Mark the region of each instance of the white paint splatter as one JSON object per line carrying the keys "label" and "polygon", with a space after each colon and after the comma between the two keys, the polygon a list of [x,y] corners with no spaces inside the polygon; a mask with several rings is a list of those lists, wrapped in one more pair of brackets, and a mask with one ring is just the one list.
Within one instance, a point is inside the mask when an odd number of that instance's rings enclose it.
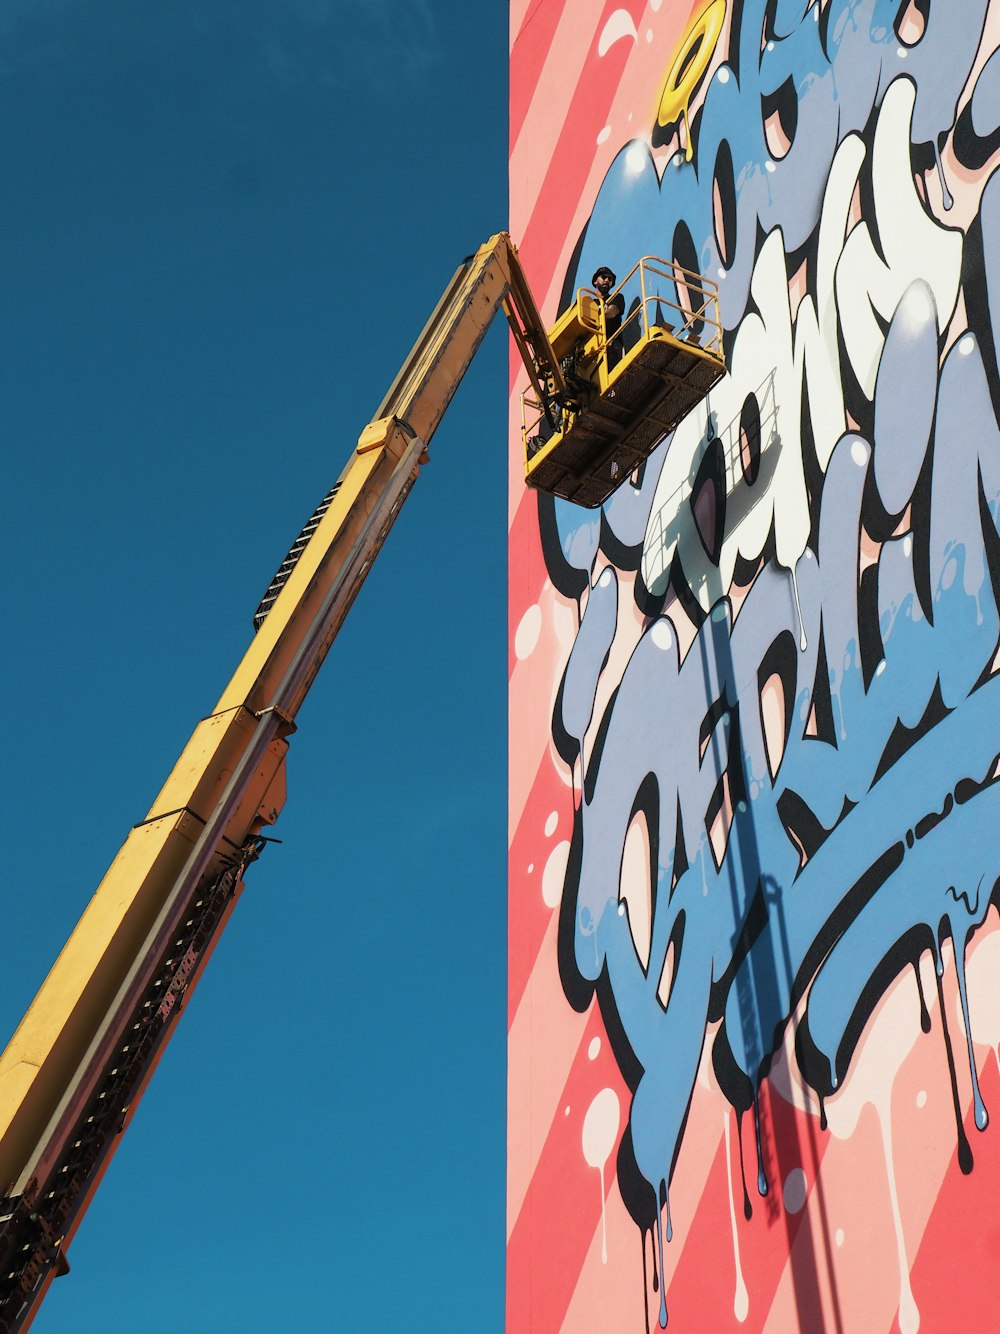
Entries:
{"label": "white paint splatter", "polygon": [[537,645],[542,627],[542,615],[541,608],[535,603],[524,614],[515,633],[514,647],[517,659],[522,661],[529,657]]}
{"label": "white paint splatter", "polygon": [[601,1049],[601,1040],[599,1036],[594,1036],[591,1041],[588,1047],[588,1059],[592,1061],[596,1059]]}
{"label": "white paint splatter", "polygon": [[542,877],[542,898],[547,907],[554,909],[558,907],[560,903],[570,845],[568,840],[563,840],[554,847],[546,863]]}
{"label": "white paint splatter", "polygon": [[609,17],[600,35],[598,46],[598,53],[600,57],[604,56],[613,44],[622,39],[638,40],[638,36],[634,21],[626,9],[617,9]]}
{"label": "white paint splatter", "polygon": [[834,1239],[837,1247],[840,1248],[844,1245],[845,1235],[843,1228],[837,1228]]}
{"label": "white paint splatter", "polygon": [[808,647],[808,643],[802,614],[795,567],[793,567],[789,570],[792,586],[794,599],[794,603],[797,613],[800,633],[799,642],[800,651],[805,652]]}
{"label": "white paint splatter", "polygon": [[621,1111],[618,1097],[613,1089],[606,1087],[597,1094],[587,1111],[584,1121],[582,1135],[582,1145],[584,1157],[588,1165],[598,1170],[600,1174],[602,1237],[602,1263],[607,1264],[607,1247],[604,1172],[606,1162],[613,1149],[619,1133]]}
{"label": "white paint splatter", "polygon": [[738,1322],[742,1323],[746,1320],[749,1309],[749,1297],[742,1271],[734,1199],[731,1144],[730,1139],[730,1120],[728,1110],[724,1115],[724,1125],[727,1171],[727,1180],[736,1283],[734,1298],[734,1315]]}
{"label": "white paint splatter", "polygon": [[611,134],[611,126],[609,124],[604,126],[598,134],[596,140],[597,145],[601,145],[607,141]]}
{"label": "white paint splatter", "polygon": [[650,640],[657,649],[666,650],[672,647],[674,643],[674,638],[671,627],[668,621],[664,619],[659,619],[654,624],[650,632]]}
{"label": "white paint splatter", "polygon": [[856,1052],[850,1076],[838,1093],[826,1103],[829,1130],[836,1139],[844,1140],[850,1137],[864,1108],[869,1105],[874,1108],[880,1125],[891,1216],[898,1261],[900,1334],[916,1334],[921,1319],[911,1288],[903,1225],[900,1211],[892,1147],[891,1113],[893,1085],[900,1066],[908,1053],[922,1037],[918,1008],[914,1003],[912,979],[900,977],[886,992],[874,1022]]}
{"label": "white paint splatter", "polygon": [[927,1104],[927,1094],[926,1090],[920,1090],[916,1096],[916,1105],[920,1110]]}
{"label": "white paint splatter", "polygon": [[544,832],[546,837],[550,837],[556,830],[558,823],[558,812],[554,810],[549,814],[544,827]]}
{"label": "white paint splatter", "polygon": [[901,1334],[917,1334],[920,1324],[920,1315],[914,1299],[910,1279],[893,1162],[890,1108],[879,1103],[876,1108],[881,1129],[888,1181],[892,1216],[899,1264],[900,1290],[898,1321]]}

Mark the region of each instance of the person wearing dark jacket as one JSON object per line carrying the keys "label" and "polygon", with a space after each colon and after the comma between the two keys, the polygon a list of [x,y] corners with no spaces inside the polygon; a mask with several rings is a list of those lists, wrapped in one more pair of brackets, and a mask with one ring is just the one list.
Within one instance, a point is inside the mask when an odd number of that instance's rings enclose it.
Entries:
{"label": "person wearing dark jacket", "polygon": [[604,306],[606,335],[608,340],[608,366],[610,371],[618,364],[622,355],[622,339],[614,337],[620,331],[624,310],[624,299],[621,293],[617,293],[608,299],[616,281],[616,275],[608,266],[600,266],[593,275],[592,284]]}

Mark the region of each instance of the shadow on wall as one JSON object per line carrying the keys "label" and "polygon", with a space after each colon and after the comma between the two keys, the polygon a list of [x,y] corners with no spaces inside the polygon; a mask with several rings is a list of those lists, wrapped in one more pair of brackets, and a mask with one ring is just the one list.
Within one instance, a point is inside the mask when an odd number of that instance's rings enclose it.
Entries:
{"label": "shadow on wall", "polygon": [[[680,508],[688,503],[702,545],[714,568],[719,566],[724,535],[739,525],[767,496],[778,466],[782,443],[777,427],[775,376],[773,370],[745,400],[740,412],[720,430],[714,413],[709,412],[703,448],[695,451],[689,474],[663,501],[650,518],[645,547],[658,552],[679,550],[681,538],[690,528]],[[720,595],[708,587],[713,575],[711,568],[698,582],[687,577],[677,584],[683,591],[685,605],[713,606]],[[654,565],[646,575],[653,584],[670,572]]]}

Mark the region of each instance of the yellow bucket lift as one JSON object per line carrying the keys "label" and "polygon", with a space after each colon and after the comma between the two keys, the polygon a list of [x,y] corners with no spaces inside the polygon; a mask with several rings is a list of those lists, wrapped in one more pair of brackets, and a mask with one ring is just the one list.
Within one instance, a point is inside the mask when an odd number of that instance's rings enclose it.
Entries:
{"label": "yellow bucket lift", "polygon": [[594,290],[583,287],[547,335],[565,388],[551,377],[521,395],[526,484],[590,509],[601,505],[704,397],[725,372],[717,284],[670,261],[648,256],[641,258],[608,300],[619,294],[625,311],[619,328],[608,335],[605,304]]}

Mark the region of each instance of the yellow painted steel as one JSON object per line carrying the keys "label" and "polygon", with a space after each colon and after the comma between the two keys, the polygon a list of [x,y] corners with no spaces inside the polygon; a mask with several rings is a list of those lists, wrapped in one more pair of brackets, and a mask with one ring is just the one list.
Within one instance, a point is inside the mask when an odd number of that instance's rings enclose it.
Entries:
{"label": "yellow painted steel", "polygon": [[[0,1059],[0,1193],[17,1184],[27,1155],[33,1150],[65,1092],[65,1078],[75,1070],[136,952],[191,850],[204,821],[184,802],[170,814],[150,815],[129,834]],[[287,742],[273,743],[246,796],[238,826],[227,831],[228,840],[238,848],[252,827],[275,819],[284,801],[283,761]],[[246,728],[246,713],[240,709],[226,719],[207,721],[217,724],[206,733],[200,727],[183,753],[191,807],[201,805],[197,791],[216,758],[234,750],[238,733]],[[175,782],[174,795],[181,795],[181,781]],[[225,849],[218,853],[218,869],[222,865]]]}
{"label": "yellow painted steel", "polygon": [[[342,475],[339,490],[212,712],[221,713],[242,705],[257,713],[271,703],[271,696],[298,647],[330,584],[327,579],[329,554],[333,548],[342,553],[349,549],[368,517],[376,498],[387,482],[408,439],[397,424],[378,447],[352,456]],[[282,705],[292,720],[308,687],[304,687],[295,700]],[[317,670],[333,637],[332,633],[316,660]]]}
{"label": "yellow painted steel", "polygon": [[[160,936],[188,892],[215,878],[263,827],[276,821],[285,800],[285,756],[296,713],[424,461],[427,445],[495,314],[503,306],[536,387],[543,373],[559,379],[542,324],[509,238],[500,232],[459,268],[344,470],[333,497],[214,708],[196,727],[145,818],[132,829],[0,1059],[0,1195],[22,1194],[32,1174],[53,1172],[80,1100],[91,1096],[110,1037],[120,1036],[126,1002],[158,965]],[[64,1235],[70,1238],[110,1155],[112,1145],[78,1197],[79,1205]],[[37,1304],[54,1270],[48,1270],[25,1300]]]}
{"label": "yellow painted steel", "polygon": [[[393,469],[407,434],[394,425],[378,448],[351,457],[340,492],[261,629],[251,643],[211,715],[199,723],[143,821],[132,830],[0,1059],[0,1193],[24,1177],[25,1157],[37,1146],[107,1009],[234,768],[246,750],[260,711],[271,704],[271,696],[339,567],[339,563]],[[228,824],[213,867],[217,874],[227,853],[240,848],[251,834],[278,818],[285,796],[283,763],[288,741],[277,739],[249,781]],[[308,680],[312,681],[335,631],[317,649]],[[285,707],[289,729],[308,682]]]}
{"label": "yellow painted steel", "polygon": [[607,305],[593,289],[582,288],[548,333],[554,358],[566,368],[567,391],[560,395],[551,383],[522,395],[522,437],[525,454],[525,480],[529,486],[591,509],[605,502],[725,374],[717,284],[671,261],[644,255],[614,292],[628,308],[616,332],[607,334]]}

